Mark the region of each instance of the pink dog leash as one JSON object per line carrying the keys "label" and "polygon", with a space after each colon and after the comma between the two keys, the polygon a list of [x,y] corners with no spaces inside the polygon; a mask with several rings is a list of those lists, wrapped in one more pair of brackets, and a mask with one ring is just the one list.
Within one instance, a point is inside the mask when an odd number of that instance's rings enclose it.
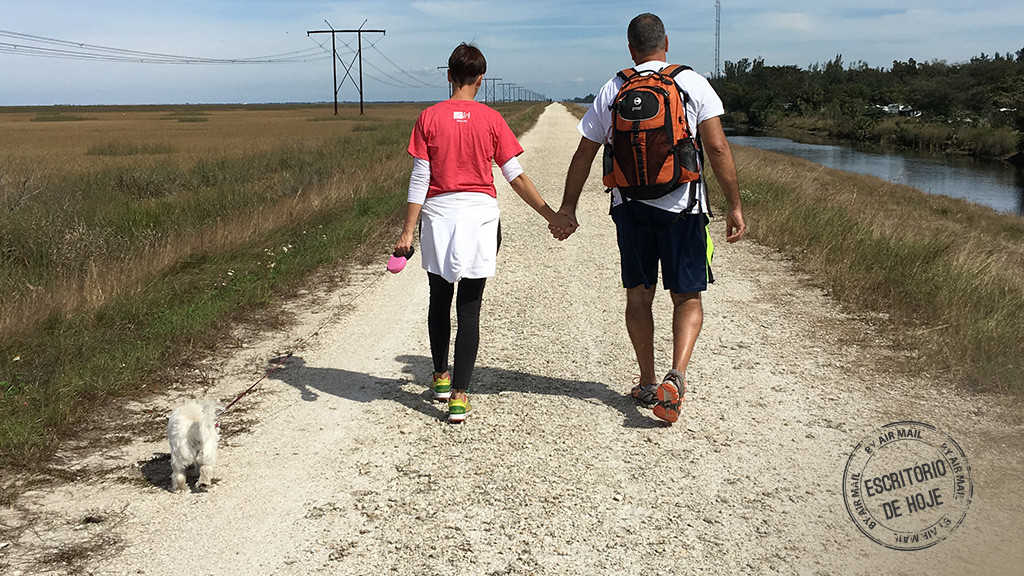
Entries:
{"label": "pink dog leash", "polygon": [[414,248],[410,246],[409,250],[403,255],[399,255],[397,251],[390,256],[386,267],[388,272],[396,274],[402,271],[407,263],[408,259],[414,254]]}

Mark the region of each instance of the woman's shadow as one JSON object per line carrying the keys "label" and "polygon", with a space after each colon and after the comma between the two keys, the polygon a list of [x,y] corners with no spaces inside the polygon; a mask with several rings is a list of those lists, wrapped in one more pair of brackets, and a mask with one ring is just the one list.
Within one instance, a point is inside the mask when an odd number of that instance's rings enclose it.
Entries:
{"label": "woman's shadow", "polygon": [[[274,371],[269,377],[283,382],[295,388],[304,401],[316,401],[321,394],[328,394],[358,402],[368,402],[379,399],[392,400],[431,418],[444,419],[447,415],[444,405],[435,403],[429,386],[425,385],[426,375],[433,372],[432,359],[423,356],[403,355],[395,359],[403,364],[402,373],[407,376],[396,379],[379,377],[369,374],[334,368],[322,368],[308,365],[302,357],[293,357],[286,361],[281,370]],[[610,406],[623,414],[623,426],[633,428],[652,428],[666,425],[643,412],[627,394],[611,390],[604,383],[556,378],[487,366],[478,366],[474,369],[472,394],[496,394],[507,391],[523,393],[559,395]],[[423,382],[423,386],[417,386],[416,382]]]}

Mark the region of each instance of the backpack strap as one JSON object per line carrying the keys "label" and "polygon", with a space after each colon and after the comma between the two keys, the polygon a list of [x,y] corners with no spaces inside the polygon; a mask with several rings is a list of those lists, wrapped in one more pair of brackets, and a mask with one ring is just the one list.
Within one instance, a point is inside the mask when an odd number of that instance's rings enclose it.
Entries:
{"label": "backpack strap", "polygon": [[[640,73],[634,68],[628,68],[620,71],[615,75],[624,82],[628,81],[631,77],[635,76]],[[610,110],[614,110],[614,103],[615,99],[614,98],[610,104],[609,102],[608,109]]]}
{"label": "backpack strap", "polygon": [[673,78],[677,75],[683,71],[688,70],[692,70],[692,68],[685,65],[670,64],[660,71],[663,74]]}
{"label": "backpack strap", "polygon": [[615,75],[625,81],[639,73],[635,68],[628,68],[620,71]]}
{"label": "backpack strap", "polygon": [[[679,214],[689,213],[696,207],[701,206],[701,199],[699,194],[700,186],[704,181],[705,160],[702,142],[700,136],[699,130],[693,130],[693,134],[699,154],[700,177],[696,180],[688,183],[688,188],[691,195],[691,199],[689,205]],[[687,70],[692,70],[691,66],[674,64],[669,64],[659,72],[673,79],[680,73]],[[684,105],[689,101],[689,96],[677,83],[677,87],[683,99]],[[711,215],[710,202],[708,202],[708,209],[707,216]],[[702,206],[698,213],[703,213]]]}

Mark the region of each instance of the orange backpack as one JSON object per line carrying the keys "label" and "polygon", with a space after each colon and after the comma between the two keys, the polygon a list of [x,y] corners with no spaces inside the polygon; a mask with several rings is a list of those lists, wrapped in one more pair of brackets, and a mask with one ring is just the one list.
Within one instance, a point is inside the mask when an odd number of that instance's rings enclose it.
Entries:
{"label": "orange backpack", "polygon": [[[625,69],[617,74],[624,82],[611,106],[613,121],[611,142],[605,145],[603,182],[608,188],[616,187],[626,198],[644,200],[660,198],[684,184],[700,181],[699,136],[695,138],[686,120],[685,106],[690,97],[676,83],[675,76],[690,67],[670,64],[660,71],[640,72],[633,68]],[[697,201],[697,194],[693,193],[693,201]]]}

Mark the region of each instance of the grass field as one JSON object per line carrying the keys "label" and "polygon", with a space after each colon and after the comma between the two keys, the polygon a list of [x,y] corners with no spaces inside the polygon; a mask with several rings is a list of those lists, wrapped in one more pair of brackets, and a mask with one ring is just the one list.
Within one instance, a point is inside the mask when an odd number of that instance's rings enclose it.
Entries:
{"label": "grass field", "polygon": [[[46,457],[94,408],[118,396],[159,390],[169,370],[206,351],[232,317],[264,306],[323,267],[354,258],[362,245],[378,245],[392,234],[403,210],[410,162],[405,151],[413,121],[426,104],[370,104],[362,117],[351,104],[334,117],[332,107],[320,105],[143,107],[64,107],[0,109],[0,432],[0,466],[32,466]],[[499,107],[515,130],[523,131],[539,116],[543,104],[517,103]]]}
{"label": "grass field", "polygon": [[265,150],[294,140],[330,139],[371,126],[383,120],[414,120],[424,104],[368,104],[364,116],[358,116],[358,105],[347,104],[340,107],[338,116],[333,116],[333,105],[308,104],[247,106],[236,105],[158,106],[9,107],[0,109],[0,148],[6,157],[22,162],[38,163],[42,168],[91,170],[104,163],[95,156],[110,156],[113,164],[123,163],[125,155],[96,153],[106,147],[156,147],[163,150],[159,153],[181,161],[222,155],[226,152]]}

